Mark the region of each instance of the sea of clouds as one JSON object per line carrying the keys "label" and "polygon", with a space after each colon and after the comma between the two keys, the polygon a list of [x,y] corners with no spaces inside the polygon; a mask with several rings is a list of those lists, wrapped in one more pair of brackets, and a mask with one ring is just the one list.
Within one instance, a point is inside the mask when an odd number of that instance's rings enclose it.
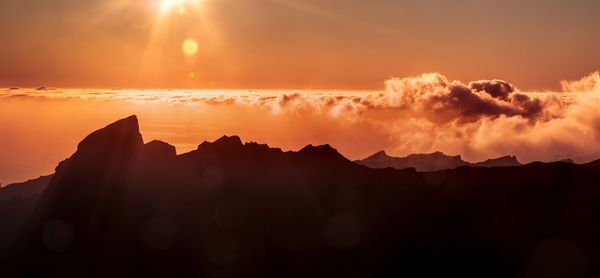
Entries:
{"label": "sea of clouds", "polygon": [[[308,132],[324,132],[323,138],[331,138],[332,144],[353,159],[383,149],[394,155],[440,151],[450,154],[461,154],[464,158],[473,161],[504,155],[516,155],[522,163],[537,160],[545,161],[572,158],[580,163],[600,157],[600,74],[595,72],[578,80],[572,81],[562,81],[562,90],[558,92],[524,92],[514,85],[502,80],[482,80],[465,83],[447,78],[439,73],[429,73],[412,77],[388,79],[385,83],[385,90],[368,92],[322,91],[182,90],[138,90],[60,89],[45,88],[35,89],[0,89],[0,99],[53,100],[81,100],[95,102],[125,102],[137,104],[157,104],[184,108],[190,110],[209,107],[213,110],[226,107],[229,114],[242,109],[246,114],[254,111],[261,117],[286,120],[293,116],[297,121],[287,127],[296,134],[304,130]],[[331,125],[329,131],[324,125]],[[356,151],[361,145],[363,151]]]}

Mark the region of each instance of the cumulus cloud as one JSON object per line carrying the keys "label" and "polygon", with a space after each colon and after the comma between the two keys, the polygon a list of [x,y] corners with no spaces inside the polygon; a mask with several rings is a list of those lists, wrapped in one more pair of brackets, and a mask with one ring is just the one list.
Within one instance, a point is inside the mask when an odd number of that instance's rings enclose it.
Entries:
{"label": "cumulus cloud", "polygon": [[509,94],[513,93],[515,89],[514,89],[513,85],[506,82],[502,80],[482,80],[480,81],[476,81],[469,83],[469,86],[472,90],[485,92],[489,94],[493,97],[506,101],[508,101]]}

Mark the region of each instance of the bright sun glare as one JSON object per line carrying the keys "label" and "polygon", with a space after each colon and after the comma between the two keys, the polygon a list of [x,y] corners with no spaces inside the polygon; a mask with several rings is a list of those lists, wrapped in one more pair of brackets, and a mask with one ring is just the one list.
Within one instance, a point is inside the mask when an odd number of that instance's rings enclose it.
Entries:
{"label": "bright sun glare", "polygon": [[184,5],[196,5],[200,4],[201,0],[161,0],[160,4],[160,8],[163,10],[170,10],[174,8],[178,9],[180,14],[181,14],[185,13],[185,9]]}
{"label": "bright sun glare", "polygon": [[163,9],[169,9],[171,8],[180,2],[181,1],[175,0],[162,0],[160,4],[160,7]]}

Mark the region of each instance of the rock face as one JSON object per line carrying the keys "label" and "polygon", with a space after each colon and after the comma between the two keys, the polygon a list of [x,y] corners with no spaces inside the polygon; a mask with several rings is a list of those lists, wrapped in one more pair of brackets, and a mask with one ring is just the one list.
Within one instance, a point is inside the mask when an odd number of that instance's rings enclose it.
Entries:
{"label": "rock face", "polygon": [[[564,277],[599,276],[600,266],[589,262],[600,262],[600,210],[600,167],[561,163],[534,163],[518,167],[460,167],[456,169],[422,173],[413,170],[373,169],[348,161],[330,146],[308,146],[297,152],[287,152],[256,143],[244,143],[236,136],[203,143],[194,151],[176,156],[173,146],[157,141],[143,145],[135,117],[129,117],[95,132],[83,140],[76,153],[60,164],[27,221],[19,230],[19,237],[11,242],[11,251],[2,257],[2,273],[8,277],[65,276],[69,277],[148,276],[222,277],[259,276],[348,276],[371,277],[387,276],[536,277],[547,274],[547,267]],[[425,157],[437,157],[444,161],[457,162],[461,157],[446,157],[438,153]]]}
{"label": "rock face", "polygon": [[483,162],[475,163],[470,163],[462,160],[460,155],[454,156],[448,156],[441,152],[436,152],[429,154],[412,154],[406,157],[392,157],[387,155],[384,151],[380,151],[369,157],[362,160],[354,161],[357,163],[372,168],[385,168],[389,167],[397,169],[415,168],[417,171],[424,172],[436,171],[448,169],[452,169],[463,166],[484,167],[495,167],[518,166],[522,165],[517,160],[515,156],[506,156],[493,159],[489,159]]}

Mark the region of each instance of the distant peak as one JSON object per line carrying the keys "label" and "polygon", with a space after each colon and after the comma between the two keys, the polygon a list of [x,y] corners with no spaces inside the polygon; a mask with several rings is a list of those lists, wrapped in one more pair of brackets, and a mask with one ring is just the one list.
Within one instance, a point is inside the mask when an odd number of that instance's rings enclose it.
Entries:
{"label": "distant peak", "polygon": [[218,139],[211,143],[211,142],[204,141],[203,143],[198,146],[198,150],[199,149],[210,146],[225,147],[233,147],[238,148],[243,146],[243,144],[239,136],[228,136],[224,135]]}
{"label": "distant peak", "polygon": [[332,147],[329,144],[314,146],[310,144],[300,150],[298,153],[303,154],[315,155],[325,157],[330,157],[341,158],[345,160],[347,159],[339,153],[336,149]]}
{"label": "distant peak", "polygon": [[163,141],[159,140],[153,140],[145,144],[148,145],[162,145],[166,144],[167,145],[171,145]]}
{"label": "distant peak", "polygon": [[316,150],[321,151],[332,151],[337,152],[337,150],[336,150],[328,144],[322,145],[313,146],[311,143],[300,150],[299,152],[314,151]]}
{"label": "distant peak", "polygon": [[385,150],[382,150],[372,155],[373,156],[388,156]]}
{"label": "distant peak", "polygon": [[379,159],[392,158],[384,151],[386,150],[382,150],[380,151],[375,153],[371,155],[364,159],[364,160],[371,159]]}
{"label": "distant peak", "polygon": [[423,153],[411,154],[406,157],[407,158],[412,158],[425,157],[436,158],[451,157],[440,151],[434,151],[436,152],[428,153]]}
{"label": "distant peak", "polygon": [[561,162],[573,164],[575,163],[572,159],[568,158],[566,158],[559,161],[560,162]]}
{"label": "distant peak", "polygon": [[243,144],[239,136],[228,136],[224,135],[213,143],[214,144],[237,145],[239,145],[239,146],[243,145]]}
{"label": "distant peak", "polygon": [[507,156],[503,156],[495,159],[490,159],[493,160],[502,160],[516,162],[518,163],[518,161],[516,157],[517,156],[505,155]]}
{"label": "distant peak", "polygon": [[168,143],[158,140],[154,140],[149,142],[144,145],[144,154],[148,158],[155,158],[155,159],[175,157],[176,155],[176,148]]}
{"label": "distant peak", "polygon": [[522,164],[517,160],[516,156],[505,155],[507,156],[505,156],[500,157],[496,158],[488,159],[485,161],[472,164],[475,166],[484,167],[491,167],[512,166],[518,166]]}

